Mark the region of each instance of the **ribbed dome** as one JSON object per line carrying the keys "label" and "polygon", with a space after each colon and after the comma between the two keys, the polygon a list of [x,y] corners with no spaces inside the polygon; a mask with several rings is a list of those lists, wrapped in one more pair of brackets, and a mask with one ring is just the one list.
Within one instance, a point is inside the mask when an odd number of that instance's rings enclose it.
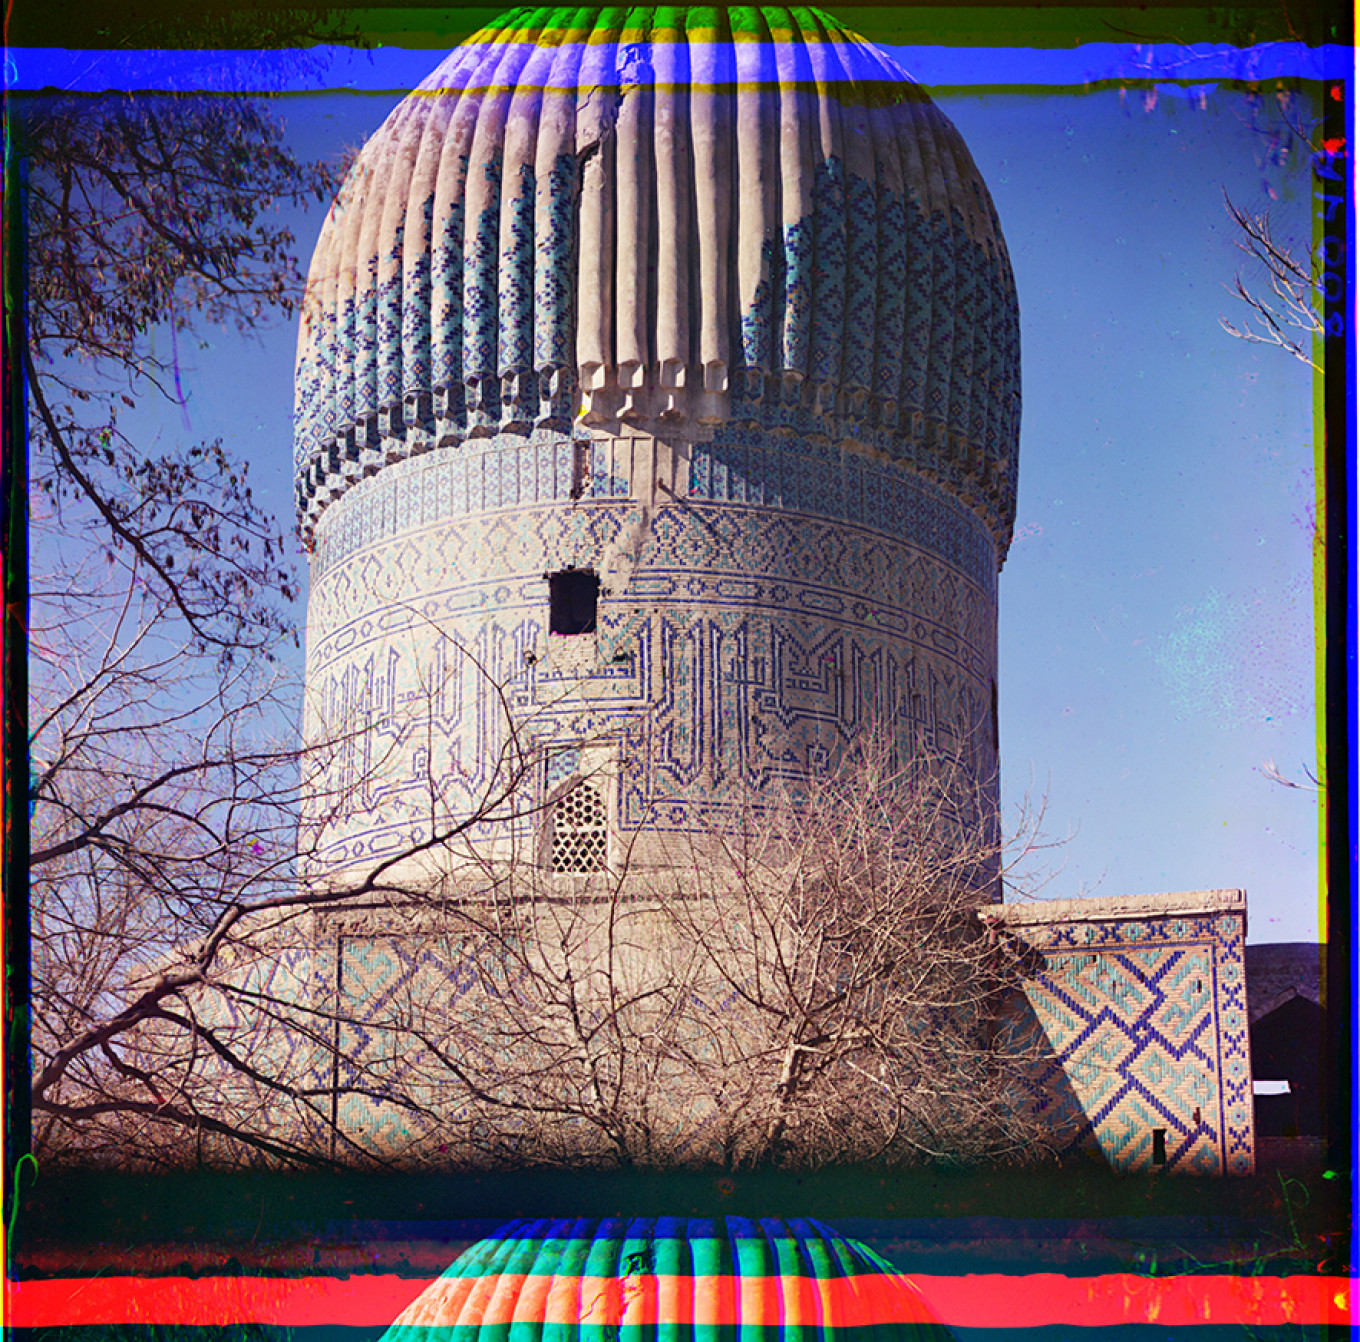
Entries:
{"label": "ribbed dome", "polygon": [[483,434],[630,424],[669,437],[702,438],[723,422],[853,442],[909,464],[977,509],[1005,551],[1013,513],[1019,415],[1018,317],[1012,276],[991,200],[956,130],[884,54],[814,9],[765,7],[524,8],[470,39],[401,104],[360,153],[324,226],[313,261],[299,347],[296,448],[300,506],[309,527],[328,499],[386,461]]}
{"label": "ribbed dome", "polygon": [[738,1342],[834,1342],[839,1337],[905,1342],[946,1337],[911,1283],[870,1250],[813,1221],[750,1220],[732,1217],[715,1222],[677,1218],[517,1222],[469,1249],[399,1317],[382,1342],[413,1342],[431,1337],[430,1328],[467,1329],[466,1336],[506,1336],[574,1342],[578,1339],[685,1342],[689,1338],[722,1337]]}

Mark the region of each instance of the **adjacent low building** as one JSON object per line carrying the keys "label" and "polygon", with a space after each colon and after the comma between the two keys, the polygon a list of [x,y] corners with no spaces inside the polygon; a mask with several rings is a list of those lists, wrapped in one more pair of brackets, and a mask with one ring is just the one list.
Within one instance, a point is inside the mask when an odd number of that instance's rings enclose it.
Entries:
{"label": "adjacent low building", "polygon": [[1051,1048],[1051,1059],[1036,1078],[1036,1098],[1058,1118],[1068,1109],[1080,1113],[1072,1146],[1096,1151],[1116,1169],[1213,1174],[1250,1174],[1254,1169],[1253,1083],[1245,965],[1246,899],[1243,890],[1216,890],[1181,893],[1043,901],[1000,908],[991,915],[1037,955],[1023,991],[1037,1026]]}

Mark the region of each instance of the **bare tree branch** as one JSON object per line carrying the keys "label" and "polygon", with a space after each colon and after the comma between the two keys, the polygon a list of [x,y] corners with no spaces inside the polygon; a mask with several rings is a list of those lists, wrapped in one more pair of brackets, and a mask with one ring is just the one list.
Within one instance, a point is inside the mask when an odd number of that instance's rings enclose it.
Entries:
{"label": "bare tree branch", "polygon": [[1269,282],[1269,296],[1249,286],[1240,273],[1229,288],[1249,309],[1245,324],[1239,326],[1220,316],[1220,325],[1232,336],[1246,341],[1277,346],[1318,372],[1322,366],[1313,358],[1314,340],[1323,334],[1323,319],[1317,286],[1321,273],[1320,259],[1311,251],[1305,263],[1273,238],[1268,211],[1255,215],[1235,205],[1225,194],[1225,206],[1242,235],[1235,245],[1265,271]]}

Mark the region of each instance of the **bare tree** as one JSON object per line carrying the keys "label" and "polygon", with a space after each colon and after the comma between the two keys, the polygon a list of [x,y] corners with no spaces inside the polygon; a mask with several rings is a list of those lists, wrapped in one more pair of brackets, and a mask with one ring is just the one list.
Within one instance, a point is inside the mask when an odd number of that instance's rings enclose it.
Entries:
{"label": "bare tree", "polygon": [[1300,258],[1289,245],[1280,243],[1273,237],[1269,212],[1254,214],[1236,205],[1225,196],[1225,206],[1240,234],[1235,245],[1265,273],[1266,290],[1254,286],[1239,273],[1230,289],[1248,307],[1248,315],[1240,326],[1221,316],[1220,323],[1229,334],[1246,341],[1277,346],[1319,372],[1322,366],[1313,358],[1314,342],[1324,331],[1321,295],[1322,265],[1318,249],[1308,248]]}
{"label": "bare tree", "polygon": [[[1232,201],[1225,193],[1225,207],[1239,233],[1235,245],[1252,263],[1253,276],[1236,275],[1230,289],[1245,305],[1248,313],[1240,325],[1220,316],[1220,324],[1230,335],[1249,342],[1277,346],[1317,372],[1322,370],[1315,357],[1316,342],[1327,333],[1324,294],[1336,278],[1327,274],[1327,244],[1308,245],[1275,237],[1269,211],[1253,212]],[[1325,170],[1336,176],[1335,168],[1326,167],[1341,149],[1324,138],[1322,118],[1307,116],[1302,96],[1281,87],[1269,103],[1258,95],[1250,99],[1250,125],[1259,137],[1262,166],[1268,169],[1300,160],[1311,166],[1322,162]]]}
{"label": "bare tree", "polygon": [[300,295],[290,235],[269,216],[273,203],[328,195],[333,174],[294,162],[266,108],[244,101],[118,97],[31,100],[16,123],[25,174],[29,279],[23,359],[33,427],[29,744],[32,1101],[39,1158],[143,1165],[208,1163],[805,1163],[865,1157],[987,1156],[1035,1146],[1023,1099],[1026,1054],[998,1005],[1023,965],[975,913],[995,889],[1001,847],[967,788],[939,762],[909,766],[861,741],[840,772],[795,795],[748,795],[742,820],[649,858],[646,828],[606,843],[592,827],[604,778],[586,766],[545,797],[532,723],[514,720],[503,685],[501,742],[453,806],[431,767],[419,826],[398,853],[335,873],[320,863],[328,820],[350,811],[369,779],[342,777],[331,765],[371,724],[363,717],[317,724],[297,746],[298,689],[284,671],[295,593],[284,533],[250,493],[245,468],[221,443],[145,443],[124,426],[142,396],[179,402],[180,354],[202,322],[248,329],[268,310],[292,312]]}
{"label": "bare tree", "polygon": [[[1016,990],[1031,968],[1021,946],[999,935],[986,916],[1002,854],[961,774],[938,761],[900,761],[877,735],[856,743],[837,770],[797,793],[748,795],[740,820],[706,835],[669,838],[661,863],[649,830],[624,835],[597,871],[554,872],[551,844],[534,840],[577,795],[608,780],[577,774],[543,805],[531,795],[538,764],[515,746],[506,755],[507,791],[437,843],[443,879],[417,879],[404,851],[359,883],[324,885],[253,909],[236,923],[210,971],[174,990],[193,1005],[195,1037],[210,1043],[193,1058],[182,1019],[137,1036],[147,1072],[181,1076],[199,1111],[253,1116],[315,1159],[404,1166],[778,1164],[805,1167],[834,1161],[1035,1159],[1054,1153],[1067,1138],[1039,1115],[1031,1082],[1044,1053],[1042,1038],[1024,1028]],[[522,842],[487,845],[487,832],[511,833],[525,820]]]}
{"label": "bare tree", "polygon": [[975,782],[951,760],[902,758],[883,731],[858,738],[830,776],[811,779],[804,793],[751,800],[749,823],[695,857],[683,889],[671,890],[663,906],[680,936],[698,951],[704,977],[722,996],[726,1069],[744,1085],[742,1130],[727,1133],[728,1151],[742,1159],[805,1165],[848,1160],[967,1160],[1028,1157],[1052,1152],[1063,1135],[1040,1129],[1025,1085],[1037,1041],[1013,1028],[1012,1006],[1027,965],[1021,946],[998,938],[985,913],[1000,884],[1004,855]]}
{"label": "bare tree", "polygon": [[[133,1082],[133,1066],[123,1054],[127,1032],[147,1010],[169,1010],[170,974],[150,993],[127,995],[132,982],[194,941],[209,937],[216,922],[239,901],[287,887],[296,829],[291,803],[296,789],[296,752],[270,743],[267,718],[275,690],[252,661],[220,676],[193,676],[194,658],[168,634],[165,604],[138,587],[136,566],[123,575],[123,591],[91,561],[91,586],[82,604],[89,623],[68,618],[34,630],[35,689],[31,706],[33,842],[30,858],[33,1087],[38,1153],[46,1151],[58,1120],[80,1124],[108,1110],[104,1073]],[[146,1076],[131,1113],[140,1105],[172,1114],[173,1081]],[[114,614],[99,607],[100,598],[116,602]],[[192,975],[192,965],[180,963],[179,976]]]}
{"label": "bare tree", "polygon": [[513,736],[489,771],[475,805],[343,883],[310,874],[319,835],[301,820],[300,792],[329,807],[329,758],[362,723],[297,747],[287,678],[258,657],[195,679],[193,657],[165,640],[167,610],[137,586],[134,567],[125,576],[119,620],[81,637],[75,622],[41,632],[34,651],[51,662],[35,700],[35,844],[31,854],[34,1106],[39,1118],[36,1147],[40,1156],[141,1163],[254,1159],[322,1164],[334,1158],[334,1118],[338,1015],[316,992],[317,975],[329,983],[312,911],[354,904],[403,905],[426,891],[393,874],[414,858],[444,852],[470,832],[513,826],[531,764]]}
{"label": "bare tree", "polygon": [[[128,878],[55,882],[39,944],[49,964],[36,1104],[51,1117],[50,1153],[128,1163],[333,1163],[358,1166],[636,1165],[807,1166],[839,1161],[1031,1159],[1053,1153],[1065,1139],[1037,1113],[1031,1080],[1043,1056],[1042,1039],[1021,1027],[1016,991],[1030,969],[1023,950],[988,923],[1003,854],[964,775],[940,761],[903,760],[876,734],[853,744],[837,770],[796,792],[749,792],[738,818],[705,835],[663,837],[645,827],[615,838],[606,860],[555,871],[552,825],[609,777],[577,772],[545,799],[540,754],[523,722],[509,731],[490,786],[462,817],[368,867],[322,878],[291,860],[297,830],[292,792],[235,791],[213,758],[164,822],[161,865]],[[184,842],[185,817],[211,816],[215,805],[241,814],[233,857],[219,839]],[[336,734],[296,755],[310,786],[322,787]],[[197,872],[198,887],[177,893],[177,864]],[[219,868],[219,891],[201,888],[205,860]],[[155,844],[138,834],[143,863]]]}
{"label": "bare tree", "polygon": [[[212,933],[237,905],[288,888],[296,851],[297,750],[277,744],[292,734],[275,658],[292,633],[293,575],[283,531],[250,492],[245,465],[220,443],[151,441],[125,428],[144,399],[181,406],[181,352],[197,347],[200,323],[249,331],[271,311],[290,313],[302,294],[290,233],[271,215],[276,204],[326,198],[335,182],[328,168],[298,163],[283,145],[280,125],[261,101],[227,92],[211,97],[37,95],[13,98],[11,125],[26,244],[22,365],[29,412],[29,515],[27,787],[31,836],[26,927],[11,912],[6,931],[27,941],[38,1151],[60,1139],[55,1124],[85,1124],[112,1110],[96,1072],[143,1091],[118,1113],[206,1123],[177,1109],[172,1082],[143,1076],[120,1050],[131,1022],[172,998],[174,976],[194,975],[183,946]],[[129,981],[168,955],[179,964],[149,995],[129,992]]]}

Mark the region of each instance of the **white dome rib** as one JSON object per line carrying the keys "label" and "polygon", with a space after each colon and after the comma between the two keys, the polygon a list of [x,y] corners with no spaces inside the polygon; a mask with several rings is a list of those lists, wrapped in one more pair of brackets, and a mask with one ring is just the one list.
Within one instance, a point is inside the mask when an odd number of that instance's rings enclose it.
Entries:
{"label": "white dome rib", "polygon": [[[314,255],[299,341],[296,426],[299,502],[309,529],[327,500],[386,461],[482,434],[629,424],[661,434],[696,437],[725,422],[852,441],[907,463],[975,507],[1005,549],[1013,515],[1019,417],[1018,314],[1011,271],[990,198],[957,131],[883,53],[814,10],[735,8],[691,11],[718,17],[719,29],[652,26],[684,9],[558,10],[561,27],[543,27],[544,9],[518,9],[453,53],[393,114],[362,150],[326,221]],[[601,15],[627,15],[627,29],[600,26]]]}

